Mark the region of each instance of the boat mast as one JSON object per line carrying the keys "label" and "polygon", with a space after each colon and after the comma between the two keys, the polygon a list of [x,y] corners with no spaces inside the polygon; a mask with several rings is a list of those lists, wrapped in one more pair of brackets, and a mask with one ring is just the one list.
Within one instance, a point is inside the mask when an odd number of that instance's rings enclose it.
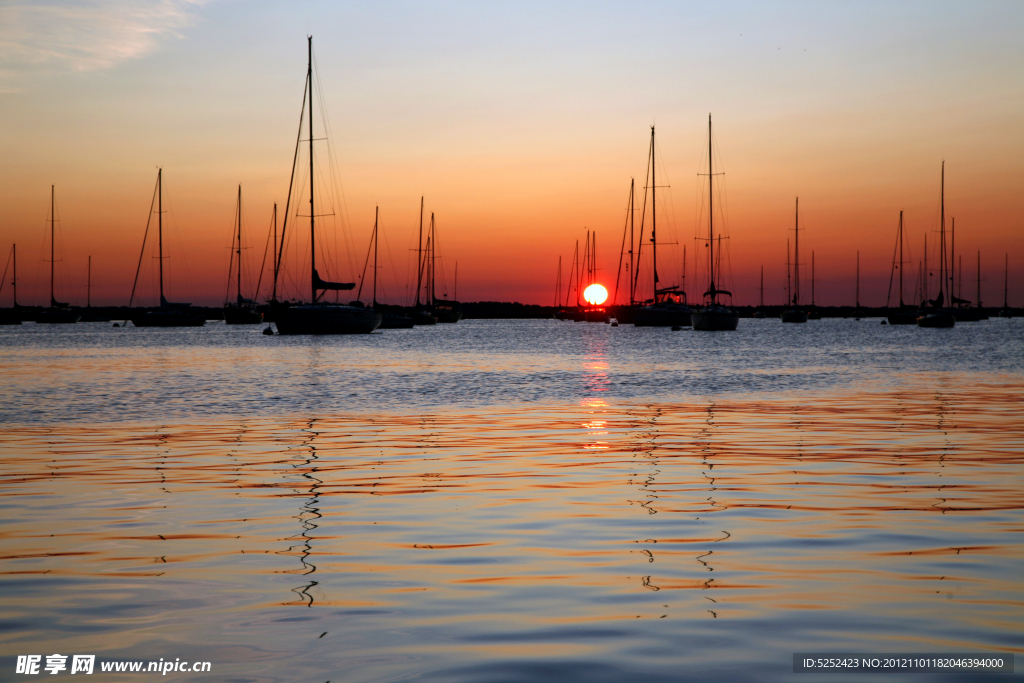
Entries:
{"label": "boat mast", "polygon": [[794,273],[795,286],[793,304],[799,305],[800,292],[799,261],[799,199],[797,196],[796,201],[795,236]]}
{"label": "boat mast", "polygon": [[944,295],[945,277],[945,245],[944,222],[945,218],[944,209],[944,159],[942,163],[941,180],[941,188],[940,192],[941,202],[940,242],[940,266],[939,270],[940,286],[939,296],[937,297],[937,301],[942,301],[943,305],[946,303]]}
{"label": "boat mast", "polygon": [[428,239],[430,262],[430,297],[431,305],[436,305],[436,238],[435,217],[432,211],[430,225],[430,234]]}
{"label": "boat mast", "polygon": [[787,301],[786,303],[787,307],[792,304],[793,297],[792,296],[792,279],[791,274],[792,268],[790,244],[789,239],[787,237],[787,263],[786,261],[787,269]]}
{"label": "boat mast", "polygon": [[278,259],[277,230],[277,204],[276,201],[273,205],[273,215],[272,223],[273,221],[274,263],[274,277],[271,301],[276,302],[277,287]]}
{"label": "boat mast", "polygon": [[311,34],[308,38],[308,60],[307,83],[309,95],[309,144],[310,214],[311,271],[311,282],[312,302],[315,303],[317,299],[316,290],[316,282],[317,276],[315,266],[315,234],[314,187],[315,183],[313,149],[313,110],[314,106],[313,99],[312,66],[312,37]]}
{"label": "boat mast", "polygon": [[51,299],[50,306],[55,308],[56,304],[54,294],[54,233],[55,215],[54,211],[55,203],[55,186],[51,184],[51,257],[50,261],[51,265],[51,275],[50,279]]}
{"label": "boat mast", "polygon": [[236,301],[239,307],[242,305],[241,285],[242,280],[241,275],[241,187],[240,183],[238,188],[237,213],[237,296]]}
{"label": "boat mast", "polygon": [[421,195],[421,205],[419,225],[419,232],[417,254],[417,267],[418,275],[415,305],[418,309],[420,305],[420,292],[422,288],[422,280],[424,264],[423,259],[422,237],[424,202],[424,197]]}
{"label": "boat mast", "polygon": [[635,286],[633,286],[634,279],[633,275],[635,270],[633,244],[634,246],[634,229],[635,207],[635,179],[631,178],[630,203],[630,247],[629,251],[630,259],[630,272],[629,279],[631,284],[630,291],[630,306],[634,305]]}
{"label": "boat mast", "polygon": [[[712,296],[711,305],[717,304],[717,293],[714,280],[714,246],[713,223],[713,178],[712,155],[712,130],[711,115],[709,112],[709,235],[710,257],[710,292]],[[787,247],[787,257],[788,255],[788,245]]]}
{"label": "boat mast", "polygon": [[158,252],[159,274],[159,282],[160,302],[161,308],[167,304],[164,295],[163,260],[164,260],[162,246],[162,167],[158,171]]}
{"label": "boat mast", "polygon": [[658,282],[658,277],[656,263],[656,184],[655,174],[656,172],[655,149],[655,126],[651,125],[651,187],[652,209],[652,228],[651,232],[652,254],[653,286],[653,297],[652,302],[657,304]]}
{"label": "boat mast", "polygon": [[900,260],[898,265],[899,271],[899,294],[900,306],[902,310],[904,305],[903,300],[903,267],[904,263],[903,258],[903,210],[900,211],[899,226],[899,240]]}
{"label": "boat mast", "polygon": [[374,244],[374,266],[373,289],[372,308],[376,308],[377,303],[376,299],[378,259],[378,249],[379,239],[378,235],[379,217],[379,207],[377,205],[375,215],[375,222],[373,234]]}

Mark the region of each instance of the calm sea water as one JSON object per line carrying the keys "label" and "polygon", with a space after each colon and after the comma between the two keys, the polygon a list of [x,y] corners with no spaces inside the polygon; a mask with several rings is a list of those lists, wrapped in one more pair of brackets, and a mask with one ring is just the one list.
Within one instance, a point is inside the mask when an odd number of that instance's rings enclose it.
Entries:
{"label": "calm sea water", "polygon": [[[209,660],[212,674],[167,674],[180,680],[269,681],[517,681],[836,680],[791,672],[793,652],[1024,652],[1024,320],[993,320],[938,330],[881,326],[878,320],[828,320],[785,326],[774,320],[744,320],[736,333],[703,333],[550,321],[476,321],[345,338],[264,337],[259,326],[186,330],[114,329],[104,323],[0,329],[0,680],[26,680],[14,673],[17,654],[96,654],[99,660]],[[874,680],[993,680],[964,675],[869,676]],[[96,673],[99,681],[147,677]]]}

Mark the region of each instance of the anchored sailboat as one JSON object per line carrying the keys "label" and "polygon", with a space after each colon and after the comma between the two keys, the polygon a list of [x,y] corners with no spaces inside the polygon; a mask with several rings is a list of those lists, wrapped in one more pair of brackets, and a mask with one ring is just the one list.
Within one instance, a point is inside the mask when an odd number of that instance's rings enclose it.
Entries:
{"label": "anchored sailboat", "polygon": [[903,277],[904,267],[907,262],[904,258],[904,234],[903,211],[900,210],[897,234],[897,243],[894,252],[898,251],[898,261],[895,252],[890,279],[889,292],[887,296],[887,308],[889,304],[889,296],[891,296],[893,276],[899,271],[898,287],[899,307],[897,311],[891,312],[887,315],[887,322],[892,325],[907,325],[916,323],[917,315],[916,308],[904,302],[903,283]]}
{"label": "anchored sailboat", "polygon": [[50,236],[51,247],[50,254],[50,306],[39,313],[36,318],[37,323],[61,324],[76,323],[80,320],[80,314],[71,310],[69,304],[58,302],[55,298],[54,292],[55,255],[55,225],[56,221],[55,214],[55,187],[51,184],[51,209],[49,221],[51,225]]}
{"label": "anchored sailboat", "polygon": [[[371,309],[321,302],[320,298],[326,291],[342,291],[354,289],[354,283],[336,283],[321,279],[316,268],[315,229],[315,181],[313,111],[314,107],[313,97],[314,91],[312,60],[312,36],[308,36],[308,66],[303,105],[309,104],[308,134],[309,150],[309,186],[311,278],[311,299],[309,303],[279,308],[275,313],[275,323],[280,334],[335,334],[370,333],[380,325],[382,318],[380,313]],[[301,139],[301,132],[297,142],[296,157]],[[284,229],[286,229],[288,216],[286,215]]]}
{"label": "anchored sailboat", "polygon": [[[685,301],[685,293],[677,286],[659,288],[659,278],[657,270],[656,194],[655,137],[655,128],[652,124],[650,151],[649,155],[651,202],[651,234],[653,298],[634,310],[633,321],[635,326],[649,326],[668,327],[691,326],[691,312]],[[642,221],[637,260],[638,262],[643,240],[643,219]],[[637,276],[634,275],[634,291]]]}
{"label": "anchored sailboat", "polygon": [[[790,303],[792,308],[788,309],[781,314],[781,321],[784,323],[806,323],[808,319],[808,313],[800,308],[799,243],[799,199],[797,196],[796,201],[795,226],[795,238],[794,261],[792,265],[794,276],[794,285],[792,297]],[[787,271],[791,265],[787,264]],[[787,257],[788,255],[788,243],[787,245]]]}
{"label": "anchored sailboat", "polygon": [[258,324],[263,322],[263,314],[256,309],[255,300],[247,299],[242,296],[242,198],[241,186],[239,184],[236,209],[237,232],[233,240],[233,250],[234,257],[229,265],[229,282],[232,262],[236,267],[237,282],[236,289],[236,300],[234,304],[225,303],[224,310],[224,317],[226,324]]}
{"label": "anchored sailboat", "polygon": [[8,267],[13,265],[13,274],[11,282],[13,292],[12,295],[12,307],[9,309],[0,309],[0,325],[22,325],[22,319],[18,312],[19,306],[17,302],[17,281],[16,258],[16,244],[12,244],[12,248],[2,279],[0,279],[0,293],[6,281]]}
{"label": "anchored sailboat", "polygon": [[736,311],[719,302],[719,295],[725,295],[732,296],[730,292],[717,288],[715,281],[716,268],[715,253],[715,238],[713,224],[713,179],[714,175],[712,163],[712,128],[711,117],[709,113],[709,138],[708,151],[709,167],[708,172],[709,191],[708,232],[707,245],[709,249],[709,288],[704,292],[705,305],[698,311],[694,311],[691,315],[694,330],[713,331],[737,330],[739,317]]}
{"label": "anchored sailboat", "polygon": [[940,198],[941,196],[940,245],[939,292],[935,299],[925,301],[927,305],[921,311],[917,319],[918,326],[933,328],[949,328],[955,326],[955,317],[945,306],[948,299],[945,295],[947,286],[946,275],[945,219],[944,206],[944,160],[942,165]]}
{"label": "anchored sailboat", "polygon": [[[136,310],[130,319],[135,327],[196,327],[205,325],[205,315],[192,309],[190,303],[172,303],[167,301],[164,295],[164,262],[162,232],[162,169],[158,169],[158,174],[156,192],[158,224],[159,302],[159,309],[145,311]],[[131,308],[135,293],[149,229],[149,222],[152,216],[152,203],[151,210],[144,238],[138,266],[128,307]]]}
{"label": "anchored sailboat", "polygon": [[[379,207],[375,208],[375,222],[371,237],[371,242],[369,247],[373,252],[373,279],[371,309],[380,310],[383,319],[378,329],[409,329],[414,327],[414,319],[408,316],[383,310],[377,301],[378,246],[379,242]],[[365,283],[366,268],[369,261],[369,250],[368,252],[356,298],[357,299],[351,302],[352,306],[361,307],[365,306],[361,300],[361,294],[362,288]]]}

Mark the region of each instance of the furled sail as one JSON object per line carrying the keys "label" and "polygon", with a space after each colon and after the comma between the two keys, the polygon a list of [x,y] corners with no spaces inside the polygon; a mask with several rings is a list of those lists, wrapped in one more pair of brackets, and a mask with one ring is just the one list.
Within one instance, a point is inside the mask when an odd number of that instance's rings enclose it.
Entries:
{"label": "furled sail", "polygon": [[355,283],[336,283],[322,280],[316,270],[314,269],[312,274],[314,290],[351,290],[355,288]]}

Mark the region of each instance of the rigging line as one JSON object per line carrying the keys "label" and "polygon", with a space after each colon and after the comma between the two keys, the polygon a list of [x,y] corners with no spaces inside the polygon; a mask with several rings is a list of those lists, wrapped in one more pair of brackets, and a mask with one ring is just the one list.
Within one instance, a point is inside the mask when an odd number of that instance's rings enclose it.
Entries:
{"label": "rigging line", "polygon": [[[631,185],[630,196],[627,201],[627,208],[620,250],[620,255],[615,286],[615,290],[612,301],[613,305],[618,303],[617,299],[623,259],[624,259],[626,235],[629,223],[630,215],[632,208],[633,181],[631,178]],[[632,277],[631,274],[627,276]],[[632,244],[629,246],[632,248]]]}
{"label": "rigging line", "polygon": [[5,265],[5,268],[2,279],[0,279],[0,293],[2,293],[3,287],[6,282],[7,273],[11,263],[13,257],[14,251],[14,246],[12,243],[12,249]]}
{"label": "rigging line", "polygon": [[236,239],[235,228],[236,223],[239,219],[238,211],[239,209],[237,201],[231,225],[231,244],[229,248],[229,265],[227,283],[225,292],[224,305],[227,306],[229,299],[232,275],[234,271],[233,267],[235,260],[235,243]]}
{"label": "rigging line", "polygon": [[[644,192],[644,197],[642,207],[641,223],[637,246],[636,266],[633,275],[632,290],[631,299],[635,299],[635,296],[641,270],[640,265],[640,260],[642,252],[647,203],[648,185],[647,179],[650,177],[651,167],[651,155],[649,152],[647,160],[647,169],[645,173]],[[652,152],[654,142],[652,138]]]}
{"label": "rigging line", "polygon": [[159,178],[156,185],[155,184],[146,226],[142,247],[130,297],[128,308],[130,308],[133,302],[140,271],[145,250],[146,243],[153,213],[159,181]]}
{"label": "rigging line", "polygon": [[266,269],[266,258],[270,248],[270,243],[272,234],[273,216],[272,214],[271,223],[271,229],[268,229],[267,236],[265,243],[265,248],[261,262],[261,266],[253,299],[254,303],[258,300],[263,276]]}
{"label": "rigging line", "polygon": [[276,284],[279,277],[282,257],[284,249],[291,201],[301,140],[301,135],[303,120],[307,98],[307,88],[304,82],[303,93],[303,98],[296,144],[293,159],[293,164],[284,214],[284,219],[282,227],[280,243],[275,261],[274,272],[274,287],[276,291]]}
{"label": "rigging line", "polygon": [[[890,303],[892,292],[892,288],[895,272],[896,256],[899,246],[901,227],[902,229],[902,210],[900,216],[901,219],[896,238],[894,242],[894,248],[892,260],[893,266],[890,271],[890,277],[887,295],[886,308],[890,307]],[[899,265],[902,269],[902,264]]]}

